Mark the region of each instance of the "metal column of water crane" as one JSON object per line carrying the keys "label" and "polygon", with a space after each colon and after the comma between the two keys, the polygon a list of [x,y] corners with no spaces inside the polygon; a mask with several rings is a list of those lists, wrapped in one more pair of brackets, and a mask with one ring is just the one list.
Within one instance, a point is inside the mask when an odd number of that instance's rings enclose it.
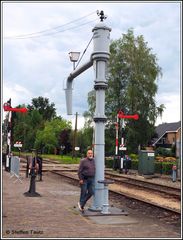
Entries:
{"label": "metal column of water crane", "polygon": [[109,52],[110,34],[111,29],[104,24],[103,21],[105,18],[104,13],[102,10],[100,13],[100,18],[101,22],[97,24],[93,29],[93,52],[89,61],[81,67],[77,68],[71,73],[67,79],[66,96],[67,114],[72,114],[72,83],[73,79],[93,65],[94,69],[95,83],[94,88],[96,92],[96,106],[94,118],[95,126],[95,132],[94,153],[96,169],[95,180],[95,185],[93,201],[92,205],[91,210],[98,211],[102,210],[103,206],[107,201],[106,196],[106,189],[105,184],[99,183],[104,180],[104,166],[105,152],[104,154],[105,144],[104,137],[105,123],[107,119],[105,115],[105,91],[107,87],[106,75],[107,69],[107,62],[109,58],[110,54]]}

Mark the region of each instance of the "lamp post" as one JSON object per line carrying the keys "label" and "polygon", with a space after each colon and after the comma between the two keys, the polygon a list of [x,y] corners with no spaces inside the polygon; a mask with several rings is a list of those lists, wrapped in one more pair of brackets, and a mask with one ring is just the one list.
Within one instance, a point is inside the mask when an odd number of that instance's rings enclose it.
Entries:
{"label": "lamp post", "polygon": [[80,52],[71,52],[69,53],[70,61],[73,62],[73,71],[75,68],[75,64],[78,60],[80,55]]}
{"label": "lamp post", "polygon": [[66,146],[62,145],[60,147],[61,149],[61,153],[63,159],[63,152],[65,148],[65,147]]}

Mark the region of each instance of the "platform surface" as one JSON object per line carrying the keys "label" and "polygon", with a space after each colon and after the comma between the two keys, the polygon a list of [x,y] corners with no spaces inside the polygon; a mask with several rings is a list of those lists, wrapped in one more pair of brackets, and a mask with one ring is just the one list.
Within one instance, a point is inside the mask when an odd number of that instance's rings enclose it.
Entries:
{"label": "platform surface", "polygon": [[[42,182],[36,182],[36,192],[42,196],[40,197],[27,197],[23,194],[28,191],[30,184],[30,179],[25,177],[25,174],[21,175],[22,183],[10,177],[10,173],[2,170],[2,221],[1,238],[5,239],[22,238],[26,239],[35,238],[59,238],[126,238],[166,238],[181,238],[181,234],[180,229],[176,229],[170,225],[168,226],[158,221],[158,219],[153,219],[148,216],[144,216],[143,214],[135,215],[132,210],[113,208],[114,212],[118,213],[123,210],[122,214],[104,215],[105,216],[100,215],[82,214],[77,207],[77,203],[79,199],[80,192],[79,183],[78,186],[74,186],[64,181],[56,175],[53,176],[51,173],[44,173]],[[87,207],[92,203],[89,201]],[[127,211],[128,215],[123,214]]]}

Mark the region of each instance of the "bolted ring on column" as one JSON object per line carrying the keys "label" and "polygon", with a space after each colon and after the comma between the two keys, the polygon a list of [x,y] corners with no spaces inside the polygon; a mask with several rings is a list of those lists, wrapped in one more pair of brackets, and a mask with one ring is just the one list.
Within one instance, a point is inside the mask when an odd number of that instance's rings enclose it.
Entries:
{"label": "bolted ring on column", "polygon": [[107,118],[105,117],[95,117],[93,118],[95,122],[106,122],[107,120]]}

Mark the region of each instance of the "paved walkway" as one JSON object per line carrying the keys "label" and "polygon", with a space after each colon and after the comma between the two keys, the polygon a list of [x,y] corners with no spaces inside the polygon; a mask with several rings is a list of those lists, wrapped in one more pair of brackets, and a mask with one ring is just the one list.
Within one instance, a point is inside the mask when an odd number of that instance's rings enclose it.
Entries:
{"label": "paved walkway", "polygon": [[3,170],[2,173],[2,229],[1,238],[62,238],[144,238],[175,238],[179,239],[181,235],[179,230],[176,231],[171,225],[168,226],[161,223],[146,216],[135,215],[130,211],[128,216],[123,215],[119,216],[83,216],[79,211],[77,207],[80,191],[79,187],[75,186],[63,181],[59,176],[54,176],[50,173],[44,173],[42,182],[36,182],[36,190],[42,197],[27,197],[23,194],[28,191],[30,184],[30,179],[25,177],[24,172],[22,175],[22,183],[14,177],[10,179],[10,173]]}

